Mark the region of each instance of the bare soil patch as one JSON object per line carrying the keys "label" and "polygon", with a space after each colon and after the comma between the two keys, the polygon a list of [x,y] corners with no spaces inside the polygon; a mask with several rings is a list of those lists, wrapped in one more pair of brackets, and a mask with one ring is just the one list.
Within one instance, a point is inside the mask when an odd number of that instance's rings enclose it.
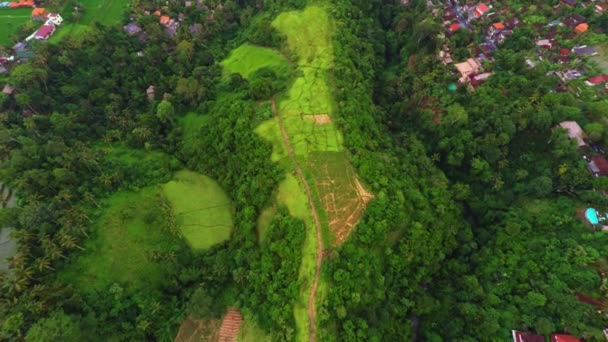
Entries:
{"label": "bare soil patch", "polygon": [[220,320],[198,320],[188,317],[182,324],[174,341],[175,342],[189,342],[212,341],[217,341],[221,322]]}
{"label": "bare soil patch", "polygon": [[341,152],[317,152],[311,154],[310,161],[310,168],[314,174],[316,188],[321,202],[328,216],[330,230],[335,235],[334,246],[337,246],[346,240],[359,221],[363,214],[368,202],[373,198],[373,194],[367,191],[357,176],[345,153]]}
{"label": "bare soil patch", "polygon": [[331,117],[327,114],[305,114],[307,115],[303,115],[304,120],[311,120],[313,121],[315,125],[319,125],[330,124],[332,123]]}

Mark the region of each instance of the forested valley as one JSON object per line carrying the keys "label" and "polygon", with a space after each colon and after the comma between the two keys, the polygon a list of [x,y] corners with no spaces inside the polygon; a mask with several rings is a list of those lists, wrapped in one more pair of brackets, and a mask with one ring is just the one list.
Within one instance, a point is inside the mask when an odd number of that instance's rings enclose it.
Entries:
{"label": "forested valley", "polygon": [[[457,77],[435,57],[444,39],[424,0],[380,1],[229,0],[209,3],[207,9],[191,8],[178,0],[163,10],[172,17],[185,12],[182,26],[174,38],[163,33],[152,14],[136,21],[147,33],[145,40],[127,34],[118,26],[96,24],[82,37],[66,37],[58,43],[33,43],[34,58],[14,66],[5,80],[16,92],[0,95],[0,181],[18,196],[17,206],[0,210],[1,227],[10,227],[18,248],[1,275],[0,340],[15,341],[175,341],[183,321],[190,319],[216,330],[228,307],[242,312],[249,333],[240,332],[239,341],[501,341],[511,339],[512,329],[542,334],[569,333],[589,341],[602,340],[607,321],[608,235],[579,220],[577,211],[588,206],[608,211],[608,178],[591,176],[574,140],[555,126],[566,119],[581,122],[595,144],[607,146],[607,100],[590,91],[555,92],[559,79],[548,76],[549,62],[530,69],[523,62],[534,47],[533,32],[521,27],[494,54],[497,66],[488,80],[472,92],[465,87],[449,88]],[[309,154],[317,128],[302,141],[293,139],[295,128],[279,130],[297,96],[311,78],[314,91],[310,101],[326,97],[337,143],[321,151],[343,154],[371,195],[360,219],[343,243],[336,243]],[[213,194],[224,211],[199,219],[205,222],[216,220],[226,235],[198,249],[186,234],[189,204],[200,199],[185,192],[210,188],[203,174],[224,194]],[[313,8],[328,17],[330,58],[322,48],[294,49],[293,28],[285,23]],[[452,55],[465,57],[467,41],[477,39],[460,30],[452,39],[459,43]],[[319,206],[322,238],[316,241],[309,207]],[[235,51],[265,55],[254,68],[253,55],[238,61]],[[593,23],[608,31],[608,14],[602,14]],[[543,1],[519,0],[511,6],[542,6]],[[303,195],[306,182],[312,183],[314,200]],[[291,133],[295,152],[281,139]],[[315,275],[315,253],[322,252],[322,260]],[[326,67],[327,75],[312,74]],[[142,4],[153,11],[157,3]],[[579,298],[593,298],[593,305]]]}

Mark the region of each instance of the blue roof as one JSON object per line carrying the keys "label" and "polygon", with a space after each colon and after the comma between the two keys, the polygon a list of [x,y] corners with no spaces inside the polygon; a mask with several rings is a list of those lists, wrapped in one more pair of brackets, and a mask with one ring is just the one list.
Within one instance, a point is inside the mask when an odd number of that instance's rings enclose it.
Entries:
{"label": "blue roof", "polygon": [[597,216],[597,212],[596,210],[592,208],[588,208],[587,210],[586,208],[585,215],[586,219],[592,224],[594,225],[599,224],[599,221]]}

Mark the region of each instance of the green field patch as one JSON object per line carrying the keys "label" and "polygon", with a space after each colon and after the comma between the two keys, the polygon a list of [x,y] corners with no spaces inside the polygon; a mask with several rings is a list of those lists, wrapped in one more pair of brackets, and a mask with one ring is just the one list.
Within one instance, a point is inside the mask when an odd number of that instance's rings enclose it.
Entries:
{"label": "green field patch", "polygon": [[258,237],[260,242],[264,240],[266,234],[271,222],[273,217],[277,214],[277,210],[276,206],[270,206],[272,207],[265,208],[260,215],[257,220],[256,225],[258,233]]}
{"label": "green field patch", "polygon": [[270,119],[261,123],[255,130],[256,133],[268,141],[272,144],[272,149],[271,160],[275,162],[287,157],[288,155],[286,150],[278,123],[274,119]]}
{"label": "green field patch", "polygon": [[180,228],[181,232],[193,249],[204,250],[229,239],[233,227],[232,216],[232,206],[227,196],[220,186],[211,178],[189,171],[180,171],[175,174],[175,179],[163,185],[163,190],[173,209],[177,224]]}
{"label": "green field patch", "polygon": [[89,25],[95,22],[98,22],[104,25],[115,25],[122,22],[124,12],[129,8],[129,1],[111,0],[81,0],[80,2],[84,8],[84,13],[80,19],[79,24]]}
{"label": "green field patch", "polygon": [[271,48],[261,47],[249,44],[243,44],[231,52],[227,59],[221,62],[227,74],[238,73],[247,79],[257,70],[267,67],[271,68],[278,74],[289,73],[289,65],[287,59],[279,52]]}
{"label": "green field patch", "polygon": [[608,44],[602,44],[598,46],[593,47],[598,51],[598,55],[590,57],[590,60],[594,62],[600,69],[603,73],[608,73]]}
{"label": "green field patch", "polygon": [[61,26],[56,30],[52,37],[50,37],[48,41],[51,43],[57,43],[61,41],[66,37],[71,37],[75,39],[81,39],[88,33],[91,28],[90,26],[82,24],[69,23]]}
{"label": "green field patch", "polygon": [[154,288],[163,282],[163,265],[154,259],[179,245],[179,240],[164,229],[168,219],[161,209],[161,191],[156,185],[142,189],[138,192],[119,192],[104,200],[99,218],[95,221],[94,228],[95,234],[88,239],[84,245],[85,251],[72,263],[63,270],[61,276],[67,283],[73,283],[80,289],[94,288],[98,289],[105,288],[114,283],[126,284],[136,288]]}
{"label": "green field patch", "polygon": [[10,45],[12,41],[12,37],[18,32],[20,27],[24,24],[30,22],[32,26],[32,32],[40,25],[36,26],[34,22],[32,22],[31,18],[32,8],[18,8],[14,9],[8,8],[0,8],[0,45]]}

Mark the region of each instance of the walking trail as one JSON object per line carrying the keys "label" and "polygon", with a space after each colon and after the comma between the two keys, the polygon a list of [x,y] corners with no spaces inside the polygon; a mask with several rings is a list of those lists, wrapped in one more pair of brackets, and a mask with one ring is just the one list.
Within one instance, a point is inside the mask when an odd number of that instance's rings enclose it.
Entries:
{"label": "walking trail", "polygon": [[277,122],[280,128],[285,145],[289,155],[296,169],[296,171],[305,190],[316,229],[317,246],[316,257],[316,266],[314,279],[312,284],[308,301],[309,331],[309,341],[313,342],[316,341],[316,319],[315,302],[321,267],[323,254],[323,244],[321,232],[321,226],[318,214],[312,195],[310,187],[298,162],[290,142],[289,137],[277,110],[275,97],[273,97],[271,102],[274,118]]}

